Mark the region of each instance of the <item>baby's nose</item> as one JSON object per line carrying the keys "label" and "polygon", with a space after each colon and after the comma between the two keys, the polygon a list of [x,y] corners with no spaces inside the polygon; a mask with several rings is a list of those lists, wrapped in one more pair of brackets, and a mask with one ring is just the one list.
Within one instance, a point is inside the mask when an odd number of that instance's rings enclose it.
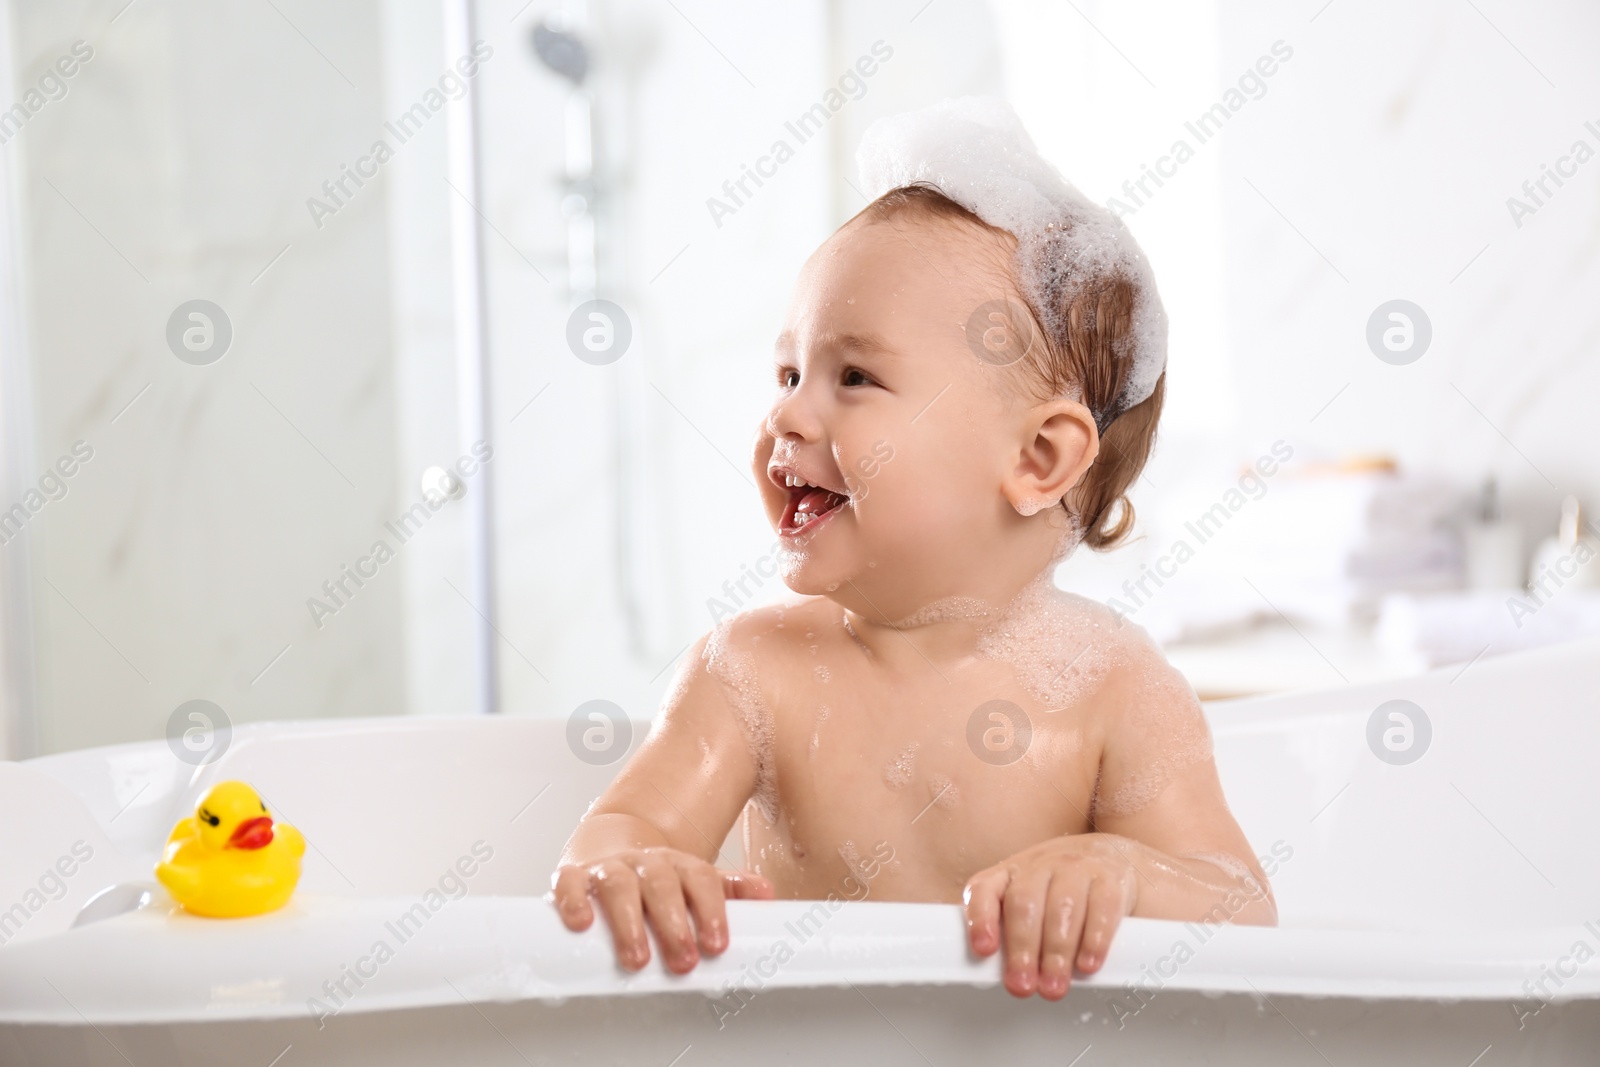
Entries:
{"label": "baby's nose", "polygon": [[821,439],[820,421],[811,402],[804,397],[802,391],[798,390],[776,403],[769,414],[765,424],[766,432],[773,438],[795,442]]}

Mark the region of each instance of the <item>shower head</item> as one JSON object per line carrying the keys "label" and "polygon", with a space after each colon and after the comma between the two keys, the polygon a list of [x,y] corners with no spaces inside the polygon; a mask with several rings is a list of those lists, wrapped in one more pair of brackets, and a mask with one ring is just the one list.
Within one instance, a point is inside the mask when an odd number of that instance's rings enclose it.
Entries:
{"label": "shower head", "polygon": [[588,71],[589,61],[588,50],[583,41],[573,33],[553,27],[546,21],[541,21],[533,29],[533,47],[540,61],[549,69],[578,86],[582,84]]}

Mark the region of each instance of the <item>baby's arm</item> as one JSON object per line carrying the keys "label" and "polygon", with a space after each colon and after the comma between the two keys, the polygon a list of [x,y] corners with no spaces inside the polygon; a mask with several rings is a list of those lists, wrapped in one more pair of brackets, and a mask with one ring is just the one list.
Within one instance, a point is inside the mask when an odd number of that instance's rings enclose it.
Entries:
{"label": "baby's arm", "polygon": [[1006,948],[1006,987],[1020,997],[1037,991],[1051,1000],[1065,995],[1072,969],[1091,974],[1102,965],[1122,915],[1209,922],[1276,923],[1276,907],[1264,875],[1226,805],[1211,752],[1210,735],[1198,702],[1183,677],[1152,649],[1136,663],[1114,671],[1096,702],[1105,712],[1101,731],[1102,754],[1091,833],[1050,839],[975,875],[967,885],[968,926],[974,951],[985,956]]}
{"label": "baby's arm", "polygon": [[702,951],[715,956],[728,946],[725,897],[771,898],[772,885],[757,874],[713,867],[719,848],[755,786],[757,767],[723,686],[707,669],[704,637],[684,660],[661,715],[643,746],[584,816],[567,843],[553,881],[555,904],[568,929],[587,930],[594,918],[591,895],[597,900],[612,930],[618,961],[632,970],[644,967],[650,955],[646,924],[655,931],[668,967],[679,974],[694,968]]}

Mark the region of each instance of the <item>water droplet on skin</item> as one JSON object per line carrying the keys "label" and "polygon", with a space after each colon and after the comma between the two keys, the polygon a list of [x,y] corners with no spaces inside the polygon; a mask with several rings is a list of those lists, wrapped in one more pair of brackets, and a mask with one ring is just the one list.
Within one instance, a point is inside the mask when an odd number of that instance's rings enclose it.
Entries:
{"label": "water droplet on skin", "polygon": [[814,674],[818,681],[822,683],[828,683],[831,678],[831,672],[827,666],[819,664],[814,669]]}
{"label": "water droplet on skin", "polygon": [[814,759],[820,743],[820,727],[827,719],[829,712],[829,707],[825,704],[818,707],[813,733],[810,742],[809,753]]}

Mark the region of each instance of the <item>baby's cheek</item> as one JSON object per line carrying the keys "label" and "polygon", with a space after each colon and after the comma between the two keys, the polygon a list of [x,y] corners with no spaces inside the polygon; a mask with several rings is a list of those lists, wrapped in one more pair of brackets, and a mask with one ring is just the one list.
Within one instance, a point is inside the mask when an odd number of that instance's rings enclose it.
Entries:
{"label": "baby's cheek", "polygon": [[871,544],[883,552],[898,552],[912,549],[926,536],[930,523],[939,521],[940,511],[936,503],[930,500],[928,491],[922,491],[903,480],[890,481],[886,475],[863,487],[865,491],[858,494],[855,504],[856,519]]}
{"label": "baby's cheek", "polygon": [[955,535],[972,524],[978,509],[977,500],[972,491],[932,473],[927,477],[905,477],[890,482],[887,472],[873,488],[864,510],[870,519],[890,525],[909,548],[926,547]]}
{"label": "baby's cheek", "polygon": [[761,425],[757,427],[751,446],[751,467],[755,473],[764,479],[766,470],[775,450],[776,440],[768,428],[765,418]]}

